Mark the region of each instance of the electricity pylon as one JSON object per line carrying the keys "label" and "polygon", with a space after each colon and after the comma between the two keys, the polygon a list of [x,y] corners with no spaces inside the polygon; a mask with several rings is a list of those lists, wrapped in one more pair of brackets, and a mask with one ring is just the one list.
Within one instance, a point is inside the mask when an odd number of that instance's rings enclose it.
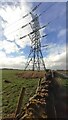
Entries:
{"label": "electricity pylon", "polygon": [[29,54],[27,63],[25,69],[26,70],[30,64],[31,61],[32,63],[31,62],[32,65],[32,69],[33,71],[37,69],[39,72],[41,70],[41,66],[43,66],[43,69],[46,70],[45,63],[44,62],[42,53],[41,48],[41,44],[40,37],[41,37],[39,29],[40,27],[38,18],[37,14],[35,15],[31,13],[31,16],[33,20],[30,24],[30,25],[32,29],[33,32],[34,30],[33,34],[29,34],[29,38],[31,39],[31,46],[30,53]]}

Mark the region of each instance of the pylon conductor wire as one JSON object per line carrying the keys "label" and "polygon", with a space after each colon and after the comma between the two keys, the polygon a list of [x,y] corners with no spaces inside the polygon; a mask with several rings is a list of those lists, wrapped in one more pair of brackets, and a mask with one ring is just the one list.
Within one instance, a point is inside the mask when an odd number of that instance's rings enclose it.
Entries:
{"label": "pylon conductor wire", "polygon": [[[34,34],[29,34],[29,35],[31,42],[31,47],[30,52],[28,58],[31,58],[29,59],[28,59],[27,63],[25,67],[25,71],[28,67],[29,65],[30,67],[30,62],[32,62],[32,69],[33,71],[37,69],[39,72],[41,69],[41,65],[42,65],[44,70],[46,70],[45,63],[44,62],[42,53],[41,48],[41,43],[40,39],[41,37],[39,29],[40,27],[38,18],[37,14],[35,15],[32,13],[31,12],[32,19],[36,18],[35,21],[33,21],[30,25],[33,31],[36,31],[32,33]],[[32,56],[31,57],[31,55],[32,55]]]}
{"label": "pylon conductor wire", "polygon": [[[31,22],[35,21],[36,18],[32,19],[32,20],[21,27],[13,31],[8,33],[9,34],[10,34],[17,31],[26,27],[30,24],[31,24]],[[32,13],[42,4],[40,3],[36,6],[35,7],[32,11],[28,13],[18,20],[18,21],[24,18],[25,18],[30,14],[31,16],[31,12]],[[48,11],[54,4],[57,4],[55,3],[51,5],[49,7],[43,11],[42,12],[42,13],[37,16],[40,17],[41,16]],[[10,27],[12,25],[11,23]],[[17,22],[17,21],[16,20],[16,22]]]}

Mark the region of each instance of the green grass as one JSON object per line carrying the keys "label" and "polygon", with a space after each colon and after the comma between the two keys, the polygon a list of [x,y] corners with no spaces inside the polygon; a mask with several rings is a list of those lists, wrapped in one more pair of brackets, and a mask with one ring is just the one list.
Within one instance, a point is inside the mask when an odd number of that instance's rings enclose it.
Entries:
{"label": "green grass", "polygon": [[68,95],[68,78],[61,77],[61,75],[60,75],[56,77],[56,80],[61,89],[62,93],[62,94],[67,95]]}
{"label": "green grass", "polygon": [[62,77],[57,77],[57,82],[58,82],[60,86],[66,86],[67,82],[67,79],[61,78]]}
{"label": "green grass", "polygon": [[[2,70],[2,78],[0,78],[0,80],[2,83],[2,103],[3,117],[8,115],[9,114],[15,113],[16,108],[17,106],[18,100],[20,93],[21,88],[23,87],[27,88],[26,89],[23,101],[22,108],[23,108],[28,101],[30,97],[34,95],[35,94],[35,90],[36,90],[38,84],[38,80],[37,78],[35,79],[27,79],[20,77],[17,76],[17,73],[22,73],[22,70]],[[57,78],[56,78],[58,82],[60,85],[60,86],[65,87],[67,86],[67,91],[68,89],[68,80],[60,77],[59,75]],[[8,79],[9,83],[5,82],[6,79],[7,81]],[[1,73],[1,69],[0,71]]]}
{"label": "green grass", "polygon": [[[38,79],[24,79],[20,77],[20,79],[17,75],[16,77],[16,73],[18,73],[19,71],[19,73],[23,71],[17,70],[3,70],[2,73],[2,93],[3,91],[2,96],[2,102],[3,106],[2,104],[3,108],[2,106],[3,114],[3,116],[8,116],[6,115],[11,114],[15,112],[19,96],[21,88],[23,87],[27,88],[26,89],[23,102],[23,106],[27,103],[31,95],[32,97],[37,87],[38,83]],[[5,80],[7,80],[11,83],[6,83]]]}

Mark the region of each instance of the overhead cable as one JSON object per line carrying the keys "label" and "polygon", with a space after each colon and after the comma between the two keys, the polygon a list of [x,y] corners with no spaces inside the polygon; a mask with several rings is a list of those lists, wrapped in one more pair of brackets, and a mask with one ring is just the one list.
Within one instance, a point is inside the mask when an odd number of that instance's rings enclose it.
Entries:
{"label": "overhead cable", "polygon": [[9,25],[7,26],[9,27],[13,24],[14,24],[22,19],[26,18],[28,16],[33,12],[38,9],[38,7],[42,4],[41,1],[38,5],[33,8],[30,12],[26,14],[16,21],[12,23]]}
{"label": "overhead cable", "polygon": [[[16,30],[15,30],[10,33],[7,34],[10,34],[17,31],[26,27],[29,25],[30,25],[30,23],[34,22],[37,18],[38,16],[38,18],[44,14],[45,12],[49,10],[49,8],[50,8],[56,3],[54,3],[51,5],[40,14],[29,22],[24,25]],[[30,13],[31,15],[31,12]]]}
{"label": "overhead cable", "polygon": [[38,31],[41,29],[45,28],[49,23],[45,25],[35,30],[34,30],[31,32],[27,34],[22,37],[19,38],[22,39]]}

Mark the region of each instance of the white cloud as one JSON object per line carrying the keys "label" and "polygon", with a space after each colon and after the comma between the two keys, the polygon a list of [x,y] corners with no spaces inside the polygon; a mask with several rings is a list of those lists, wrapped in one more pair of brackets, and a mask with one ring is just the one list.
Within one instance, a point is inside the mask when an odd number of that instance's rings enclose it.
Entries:
{"label": "white cloud", "polygon": [[26,61],[25,56],[21,56],[13,57],[7,57],[4,52],[0,51],[0,58],[1,56],[0,63],[0,68],[14,68],[23,69],[24,65],[25,67],[25,63]]}
{"label": "white cloud", "polygon": [[[62,49],[61,49],[59,54],[57,50],[57,46],[54,46],[54,48],[51,48],[49,53],[47,57],[44,57],[45,65],[46,63],[46,68],[55,69],[66,69],[66,63],[67,65],[66,60],[66,47],[65,46],[61,46]],[[10,57],[6,56],[6,54],[4,52],[0,51],[0,58],[1,56],[0,63],[0,69],[2,67],[3,68],[7,68],[5,67],[9,68],[13,68],[24,69],[25,67],[25,63],[26,65],[27,59],[26,60],[25,56]],[[59,46],[58,46],[59,49],[61,47]]]}
{"label": "white cloud", "polygon": [[3,46],[7,54],[8,53],[14,52],[19,50],[17,46],[13,43],[9,42],[5,40],[3,42]]}
{"label": "white cloud", "polygon": [[3,42],[1,40],[0,42],[0,50],[2,50],[3,46]]}
{"label": "white cloud", "polygon": [[[29,2],[67,2],[67,0],[50,0],[52,1],[48,0],[26,0]],[[24,0],[22,0],[22,1],[23,1]]]}
{"label": "white cloud", "polygon": [[[15,40],[17,43],[18,44],[22,46],[22,42],[19,42],[19,38],[22,36],[26,35],[26,34],[31,32],[32,30],[30,26],[27,27],[23,29],[20,29],[22,26],[31,21],[31,19],[32,19],[30,15],[26,18],[22,19],[21,20],[22,16],[24,16],[27,12],[28,14],[30,10],[30,6],[28,6],[32,4],[27,5],[29,4],[24,0],[22,3],[20,0],[20,5],[16,7],[17,6],[12,6],[12,7],[9,5],[8,5],[3,9],[4,8],[0,8],[0,15],[6,22],[7,20],[7,23],[3,23],[4,29],[4,34],[7,39],[13,41],[15,38]],[[26,42],[31,40],[28,38],[27,37],[26,40],[22,39],[24,40],[23,49],[27,44],[28,46],[28,42]]]}
{"label": "white cloud", "polygon": [[46,67],[52,69],[66,69],[66,52],[63,53],[58,55],[52,55],[47,58],[44,59],[46,64]]}
{"label": "white cloud", "polygon": [[[48,58],[44,58],[45,64],[46,62],[46,67],[52,69],[66,69],[66,47],[64,46],[59,47],[61,46],[56,47],[58,46],[53,46],[55,47],[51,48],[49,53],[51,53],[46,57]],[[60,51],[59,52],[61,53],[58,53],[58,51],[59,49]]]}
{"label": "white cloud", "polygon": [[[3,22],[2,25],[4,28],[4,33],[3,33],[5,37],[9,40],[14,41],[15,38],[15,42],[19,45],[20,45],[20,47],[24,48],[27,46],[25,45],[30,45],[30,41],[29,37],[27,37],[21,40],[19,39],[18,38],[27,34],[28,33],[30,33],[31,29],[29,26],[23,29],[21,29],[17,31],[16,30],[20,28],[23,24],[24,25],[30,21],[31,21],[31,16],[27,17],[27,18],[19,20],[21,17],[26,14],[27,10],[28,12],[30,11],[30,7],[29,7],[27,2],[24,2],[24,4],[21,0],[21,4],[18,5],[20,6],[15,6],[15,2],[14,1],[14,6],[10,7],[7,3],[7,6],[3,8],[0,8],[0,16],[6,21],[8,22],[6,23]],[[49,54],[48,54],[47,58],[44,58],[46,65],[47,68],[55,69],[56,68],[65,68],[65,56],[66,52],[65,51],[65,47],[61,46],[61,49],[60,48],[60,46],[54,46],[54,44],[52,49],[51,47],[48,51]],[[10,57],[6,56],[6,55],[3,51],[0,51],[0,58],[1,56],[0,63],[0,67],[16,68],[24,69],[26,61],[26,60],[25,56]],[[2,41],[0,41],[0,48],[1,50],[4,49],[7,54],[13,52],[18,52],[19,50],[19,49],[14,42],[10,42],[5,39]],[[58,37],[60,37],[64,35],[65,35],[65,30],[61,30],[58,35]],[[58,49],[59,51],[60,49],[60,54],[58,54]],[[16,22],[14,21],[17,21],[18,20],[20,21]],[[42,30],[41,35],[43,32]],[[53,29],[52,29],[53,31],[55,30]],[[17,32],[12,32],[15,31]]]}
{"label": "white cloud", "polygon": [[66,36],[66,29],[61,29],[58,34],[58,38],[61,37]]}
{"label": "white cloud", "polygon": [[0,41],[0,50],[4,49],[6,53],[16,52],[15,51],[17,52],[19,49],[16,45],[17,44],[4,40],[2,41]]}
{"label": "white cloud", "polygon": [[25,38],[22,40],[18,39],[20,40],[16,40],[16,42],[19,46],[20,44],[20,47],[24,49],[26,46],[26,45],[30,46],[31,43],[28,37],[26,38]]}

